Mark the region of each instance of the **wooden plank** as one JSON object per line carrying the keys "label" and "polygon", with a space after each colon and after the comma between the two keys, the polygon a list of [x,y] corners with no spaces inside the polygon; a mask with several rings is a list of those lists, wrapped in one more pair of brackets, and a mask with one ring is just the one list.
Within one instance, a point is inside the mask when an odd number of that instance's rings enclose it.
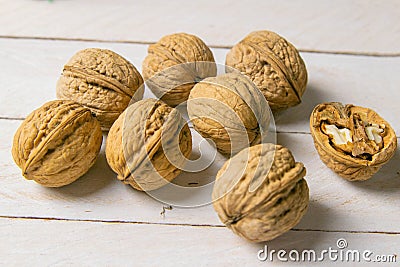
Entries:
{"label": "wooden plank", "polygon": [[292,134],[278,134],[278,143],[282,144],[289,148],[293,153],[297,161],[303,162],[307,170],[306,179],[310,189],[310,201],[308,213],[296,228],[305,229],[347,230],[384,231],[388,231],[399,232],[400,228],[400,199],[398,195],[400,188],[400,148],[398,148],[394,157],[371,179],[363,182],[349,182],[343,179],[322,163],[314,147],[311,135],[309,134],[296,135]]}
{"label": "wooden plank", "polygon": [[[400,58],[382,58],[355,56],[330,55],[307,53],[303,53],[309,72],[309,83],[301,105],[275,115],[278,131],[289,132],[309,132],[308,120],[311,112],[316,104],[327,101],[339,101],[345,103],[351,103],[373,108],[391,124],[398,134],[400,133],[400,122],[396,117],[400,112],[400,107],[396,101],[400,96],[400,91],[397,87],[400,82]],[[64,64],[76,51],[89,47],[96,47],[112,49],[126,57],[139,69],[147,51],[147,45],[109,43],[54,41],[22,40],[0,39],[1,55],[0,67],[2,71],[0,77],[3,88],[0,92],[0,117],[22,118],[47,101],[55,98],[55,85]],[[223,64],[227,49],[213,49],[217,63]],[[150,92],[146,90],[146,97],[151,96]]]}
{"label": "wooden plank", "polygon": [[[205,224],[221,224],[211,206],[207,206],[195,209],[180,209],[166,210],[165,216],[161,214],[165,205],[157,201],[145,193],[137,191],[117,180],[116,175],[109,167],[106,160],[104,150],[105,138],[103,142],[103,146],[98,160],[90,171],[76,182],[62,188],[45,188],[32,181],[27,181],[22,177],[20,169],[14,164],[10,153],[13,134],[20,123],[16,121],[0,120],[1,129],[5,132],[1,137],[5,139],[6,143],[2,144],[0,151],[0,158],[5,159],[2,163],[2,171],[0,178],[4,186],[0,194],[5,201],[0,204],[0,215],[23,216],[80,219],[118,221],[134,221],[168,223]],[[212,179],[212,175],[219,169],[205,170],[202,175],[196,175],[186,174],[186,179],[179,177],[181,182],[202,184],[206,180]],[[24,199],[20,204],[21,198]]]}
{"label": "wooden plank", "polygon": [[358,53],[399,53],[400,31],[399,16],[400,4],[394,0],[378,1],[368,0],[347,1],[343,0],[333,2],[329,1],[258,1],[234,2],[226,0],[216,1],[209,0],[190,4],[182,0],[165,2],[161,0],[135,2],[127,0],[109,2],[104,0],[94,3],[88,2],[51,1],[11,1],[1,0],[0,5],[0,36],[19,36],[127,41],[154,42],[164,35],[175,32],[189,32],[201,36],[208,44],[216,46],[232,46],[250,32],[259,29],[268,29],[278,32],[300,48],[306,50],[353,52]]}
{"label": "wooden plank", "polygon": [[[165,216],[161,216],[162,204],[156,201],[144,193],[138,192],[120,182],[115,178],[115,174],[108,168],[104,153],[104,147],[96,164],[86,175],[71,185],[57,189],[44,188],[34,182],[23,179],[19,168],[13,163],[10,153],[12,137],[20,122],[9,120],[0,120],[0,128],[3,132],[0,136],[1,180],[0,195],[2,199],[0,206],[0,216],[63,218],[67,219],[144,222],[170,224],[221,225],[212,207],[208,205],[199,208],[166,210]],[[303,162],[307,169],[306,179],[310,187],[311,197],[309,210],[296,229],[356,231],[400,232],[400,218],[399,214],[400,199],[398,195],[400,186],[399,151],[391,161],[373,178],[367,182],[353,183],[347,182],[336,175],[320,161],[313,145],[311,136],[307,134],[278,134],[278,142],[290,148],[293,152],[297,160]],[[201,173],[179,178],[182,182],[212,180],[218,168],[213,168]]]}
{"label": "wooden plank", "polygon": [[400,120],[398,120],[398,114],[400,114],[400,108],[395,99],[400,99],[400,90],[397,89],[400,82],[400,75],[395,74],[400,72],[400,58],[381,58],[361,57],[337,55],[324,55],[308,53],[304,53],[303,56],[307,66],[309,77],[309,81],[305,92],[302,98],[303,102],[299,105],[279,113],[274,116],[278,131],[289,132],[297,131],[302,132],[310,132],[309,127],[309,117],[314,107],[320,103],[325,102],[341,102],[345,104],[352,104],[367,107],[374,110],[389,122],[396,132],[400,137]]}
{"label": "wooden plank", "polygon": [[[131,61],[139,71],[141,68],[142,62],[147,53],[147,45],[109,43],[54,41],[0,39],[1,55],[0,67],[3,71],[0,74],[0,78],[3,88],[0,92],[0,117],[13,118],[24,118],[33,110],[41,106],[44,102],[52,100],[56,98],[55,91],[55,86],[64,65],[73,54],[82,49],[94,47],[110,49],[115,51]],[[218,62],[224,61],[226,51],[225,49],[214,49],[214,54]],[[153,94],[147,89],[144,97],[149,97]]]}
{"label": "wooden plank", "polygon": [[[337,262],[351,266],[358,266],[365,263],[362,254],[366,249],[371,251],[370,259],[375,259],[377,255],[389,255],[398,254],[399,235],[373,234],[338,233],[291,231],[272,241],[264,244],[253,244],[239,238],[225,228],[171,226],[157,225],[96,223],[43,220],[19,220],[1,218],[0,223],[0,236],[2,241],[0,245],[0,264],[5,266],[16,265],[43,266],[87,265],[110,266],[179,266],[214,266],[250,266],[272,264],[290,266],[298,266],[299,262],[281,262],[274,254],[272,262],[268,259],[264,262],[258,259],[259,250],[267,251],[284,249],[288,253],[292,250],[297,250],[301,256],[304,250],[314,250],[319,257],[322,250],[330,248],[334,250],[343,251],[343,255],[350,250],[357,250],[361,253],[360,262],[352,262],[353,258],[344,256],[344,261],[337,260]],[[345,249],[338,249],[336,241],[340,238],[345,240],[348,245]],[[321,263],[330,265],[334,263],[327,254]],[[386,263],[387,267],[397,263]],[[394,260],[400,261],[397,256]]]}

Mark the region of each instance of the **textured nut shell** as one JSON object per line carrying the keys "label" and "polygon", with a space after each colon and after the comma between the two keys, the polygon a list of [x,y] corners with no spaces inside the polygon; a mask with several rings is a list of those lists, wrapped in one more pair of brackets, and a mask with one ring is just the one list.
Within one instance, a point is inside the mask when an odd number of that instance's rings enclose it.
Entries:
{"label": "textured nut shell", "polygon": [[[344,106],[340,103],[331,102],[333,103],[322,103],[315,107],[310,118],[310,128],[316,149],[322,161],[330,168],[344,178],[351,181],[360,180],[366,180],[370,178],[387,162],[391,159],[395,152],[397,147],[397,140],[395,132],[388,122],[387,122],[371,109],[357,106],[349,105]],[[328,120],[337,122],[345,126],[350,123],[350,119],[347,115],[345,110],[351,113],[366,113],[369,122],[379,124],[385,124],[385,135],[383,138],[384,147],[377,154],[373,155],[371,160],[357,158],[338,151],[330,145],[328,136],[323,133],[321,129],[321,121]]]}
{"label": "textured nut shell", "polygon": [[175,106],[187,100],[190,92],[195,83],[204,78],[216,75],[216,67],[214,58],[212,52],[204,42],[196,36],[184,33],[177,33],[162,37],[158,42],[149,46],[148,50],[148,54],[144,60],[142,66],[142,73],[148,85],[155,95],[166,103],[171,106]]}
{"label": "textured nut shell", "polygon": [[88,171],[90,167],[94,164],[98,155],[102,141],[102,134],[99,122],[94,118],[89,110],[78,104],[71,101],[56,100],[47,103],[30,114],[16,131],[13,142],[12,153],[15,162],[22,169],[22,173],[24,177],[30,180],[34,180],[43,186],[52,187],[60,187],[72,183]]}
{"label": "textured nut shell", "polygon": [[268,101],[272,110],[279,110],[294,106],[301,102],[301,98],[306,88],[307,80],[307,71],[305,65],[296,48],[286,40],[274,32],[266,31],[257,31],[249,34],[229,51],[226,57],[226,65],[237,69],[250,78],[263,93],[265,97]]}
{"label": "textured nut shell", "polygon": [[[243,150],[226,162],[218,173],[212,196],[214,201],[213,205],[221,221],[236,234],[250,241],[259,242],[271,240],[286,232],[297,224],[305,213],[309,203],[309,192],[307,184],[304,178],[306,171],[302,163],[295,162],[290,150],[279,145],[264,143]],[[255,179],[262,183],[254,190],[249,190]],[[243,162],[247,163],[245,170],[241,169]]]}
{"label": "textured nut shell", "polygon": [[56,93],[58,98],[72,100],[81,104],[90,109],[97,117],[103,130],[109,130],[112,124],[128,105],[134,95],[136,100],[142,99],[143,93],[143,87],[142,89],[143,79],[140,74],[132,64],[124,58],[116,53],[107,49],[89,48],[77,52],[67,63],[64,67],[62,74],[58,81]]}
{"label": "textured nut shell", "polygon": [[[107,161],[112,169],[118,174],[117,178],[127,184],[138,190],[146,191],[158,189],[172,180],[182,171],[170,163],[169,159],[177,160],[180,152],[188,159],[192,149],[192,143],[190,130],[186,123],[180,132],[178,126],[183,120],[176,109],[170,107],[160,101],[152,99],[146,99],[135,103],[127,108],[115,122],[111,128],[107,139],[106,152]],[[171,141],[178,136],[179,145]],[[161,139],[165,138],[165,146],[163,147]],[[168,151],[170,158],[166,158],[165,151]],[[144,160],[148,157],[148,161]],[[135,170],[134,174],[131,170]]]}
{"label": "textured nut shell", "polygon": [[229,73],[220,76],[207,78],[195,85],[190,94],[187,106],[188,114],[196,130],[205,138],[210,138],[214,141],[217,148],[221,153],[230,155],[232,146],[232,155],[247,147],[261,142],[261,136],[260,123],[265,129],[269,128],[270,112],[265,101],[266,105],[262,105],[263,96],[251,81],[246,77],[238,73]]}

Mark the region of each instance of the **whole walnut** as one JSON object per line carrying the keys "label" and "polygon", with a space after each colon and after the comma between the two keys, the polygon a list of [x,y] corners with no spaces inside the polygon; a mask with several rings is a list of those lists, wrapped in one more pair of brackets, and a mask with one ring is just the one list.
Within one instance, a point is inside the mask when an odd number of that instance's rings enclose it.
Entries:
{"label": "whole walnut", "polygon": [[307,80],[307,72],[306,67],[296,48],[284,38],[273,32],[267,31],[257,31],[249,34],[229,51],[226,57],[226,65],[237,69],[251,79],[262,92],[269,103],[272,111],[281,110],[299,104],[302,96],[306,88]]}
{"label": "whole walnut", "polygon": [[185,33],[177,33],[162,37],[158,42],[149,46],[148,50],[148,54],[144,60],[142,66],[142,70],[146,83],[155,95],[169,105],[174,107],[186,101],[193,86],[204,78],[216,75],[216,67],[213,55],[209,48],[201,39],[196,36]]}
{"label": "whole walnut", "polygon": [[351,181],[360,180],[366,180],[373,176],[382,166],[392,158],[395,153],[397,146],[397,137],[392,127],[373,110],[363,107],[351,105],[352,104],[345,105],[335,102],[323,103],[316,106],[313,111],[310,118],[310,128],[314,141],[315,146],[322,161],[330,168],[344,178]]}
{"label": "whole walnut", "polygon": [[178,110],[170,107],[161,101],[153,99],[146,99],[137,102],[129,106],[114,123],[109,132],[106,145],[106,154],[107,160],[110,166],[117,174],[118,179],[138,190],[144,191],[155,190],[165,185],[176,177],[181,171],[185,162],[189,156],[192,150],[192,143],[190,130],[187,124],[180,115]]}
{"label": "whole walnut", "polygon": [[88,171],[90,167],[94,164],[99,153],[102,142],[102,133],[99,122],[92,114],[90,110],[73,101],[61,100],[55,100],[47,103],[31,113],[23,122],[17,130],[14,137],[12,149],[12,155],[16,163],[22,170],[22,174],[26,179],[33,180],[42,185],[48,187],[60,187],[72,183]]}
{"label": "whole walnut", "polygon": [[133,97],[136,101],[143,98],[143,78],[133,65],[126,59],[114,52],[106,49],[93,48],[89,48],[77,52],[67,63],[64,67],[61,76],[58,80],[56,94],[59,99],[63,99],[72,100],[79,103],[88,108],[95,114],[101,125],[102,130],[107,131],[118,117],[125,109]]}
{"label": "whole walnut", "polygon": [[259,242],[271,240],[288,231],[298,223],[305,213],[309,203],[309,192],[307,184],[304,178],[306,170],[302,163],[296,162],[288,149],[279,145],[264,143],[243,150],[226,162],[218,172],[212,195],[214,208],[222,222],[236,234],[252,242]]}
{"label": "whole walnut", "polygon": [[245,76],[237,72],[233,72],[219,76],[207,78],[195,85],[190,94],[187,104],[187,108],[189,117],[193,123],[195,129],[205,138],[209,138],[213,140],[219,152],[226,155],[234,154],[247,147],[261,142],[266,135],[270,120],[270,110],[267,102],[261,93],[253,83]]}

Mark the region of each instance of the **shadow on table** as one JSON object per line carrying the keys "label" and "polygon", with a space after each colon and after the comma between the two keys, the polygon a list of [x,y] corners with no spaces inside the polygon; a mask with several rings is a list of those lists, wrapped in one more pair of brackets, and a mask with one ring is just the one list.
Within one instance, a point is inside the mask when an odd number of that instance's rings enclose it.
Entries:
{"label": "shadow on table", "polygon": [[329,208],[324,205],[323,203],[319,202],[311,197],[310,199],[308,208],[306,213],[301,220],[298,225],[295,226],[294,229],[301,230],[321,230],[325,229],[327,224],[329,224],[328,222],[332,221],[333,219],[330,214],[329,212]]}
{"label": "shadow on table", "polygon": [[82,197],[87,196],[96,192],[106,187],[116,179],[116,174],[112,171],[108,165],[104,151],[103,149],[99,155],[97,160],[90,170],[84,175],[76,181],[69,185],[59,188],[44,188],[47,190],[57,190],[59,193],[75,197]]}
{"label": "shadow on table", "polygon": [[[319,203],[311,200],[307,212],[298,225],[286,233],[270,241],[251,244],[256,248],[261,249],[267,246],[269,251],[273,250],[277,251],[282,249],[288,252],[292,250],[303,251],[301,250],[311,249],[319,251],[325,248],[324,245],[331,241],[326,238],[331,238],[330,233],[323,230],[325,225],[328,220],[332,220],[327,212],[327,209]],[[302,226],[309,225],[309,220],[313,221],[313,230]]]}
{"label": "shadow on table", "polygon": [[390,192],[396,192],[400,191],[400,148],[397,148],[396,152],[392,159],[386,164],[372,177],[368,181],[351,182],[351,185],[362,189],[389,193]]}
{"label": "shadow on table", "polygon": [[302,98],[302,103],[294,107],[282,111],[274,112],[274,118],[279,131],[279,126],[298,125],[307,125],[307,130],[310,116],[313,110],[316,105],[324,102],[335,101],[334,99],[330,99],[329,93],[311,83],[307,87],[305,92]]}

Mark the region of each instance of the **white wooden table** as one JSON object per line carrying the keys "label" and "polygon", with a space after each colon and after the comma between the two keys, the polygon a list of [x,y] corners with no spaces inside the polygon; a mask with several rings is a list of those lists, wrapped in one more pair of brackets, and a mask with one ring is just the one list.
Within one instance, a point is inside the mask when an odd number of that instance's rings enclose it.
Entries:
{"label": "white wooden table", "polygon": [[[296,263],[276,260],[272,263],[262,262],[257,259],[257,253],[265,244],[251,244],[236,236],[223,226],[210,205],[199,208],[166,210],[165,216],[160,215],[163,204],[119,182],[107,165],[103,149],[98,161],[88,174],[69,186],[57,189],[44,188],[23,178],[19,169],[13,162],[10,151],[14,133],[25,116],[48,100],[55,99],[55,84],[64,64],[76,51],[88,47],[98,47],[111,49],[125,56],[139,69],[146,54],[147,45],[164,35],[180,31],[196,34],[211,46],[218,63],[222,63],[229,48],[252,30],[267,29],[278,32],[299,48],[308,68],[309,82],[302,104],[279,114],[276,118],[278,133],[278,142],[290,148],[298,161],[303,162],[307,169],[306,179],[310,188],[310,204],[307,214],[293,230],[266,244],[271,249],[299,250],[312,249],[319,251],[332,247],[337,249],[336,242],[340,237],[346,239],[349,249],[370,250],[376,255],[397,254],[397,263],[372,264],[379,266],[397,265],[400,261],[400,152],[371,180],[358,183],[347,182],[328,169],[319,159],[313,145],[308,126],[308,118],[313,107],[320,102],[337,101],[371,107],[391,123],[396,132],[400,135],[400,1],[316,1],[198,1],[61,1],[0,1],[0,239],[0,264],[4,266],[61,266],[73,264],[81,266],[123,266],[146,265],[154,266],[205,265],[215,266],[291,265]],[[334,264],[325,259],[324,264]],[[347,263],[354,266],[362,263]]]}

